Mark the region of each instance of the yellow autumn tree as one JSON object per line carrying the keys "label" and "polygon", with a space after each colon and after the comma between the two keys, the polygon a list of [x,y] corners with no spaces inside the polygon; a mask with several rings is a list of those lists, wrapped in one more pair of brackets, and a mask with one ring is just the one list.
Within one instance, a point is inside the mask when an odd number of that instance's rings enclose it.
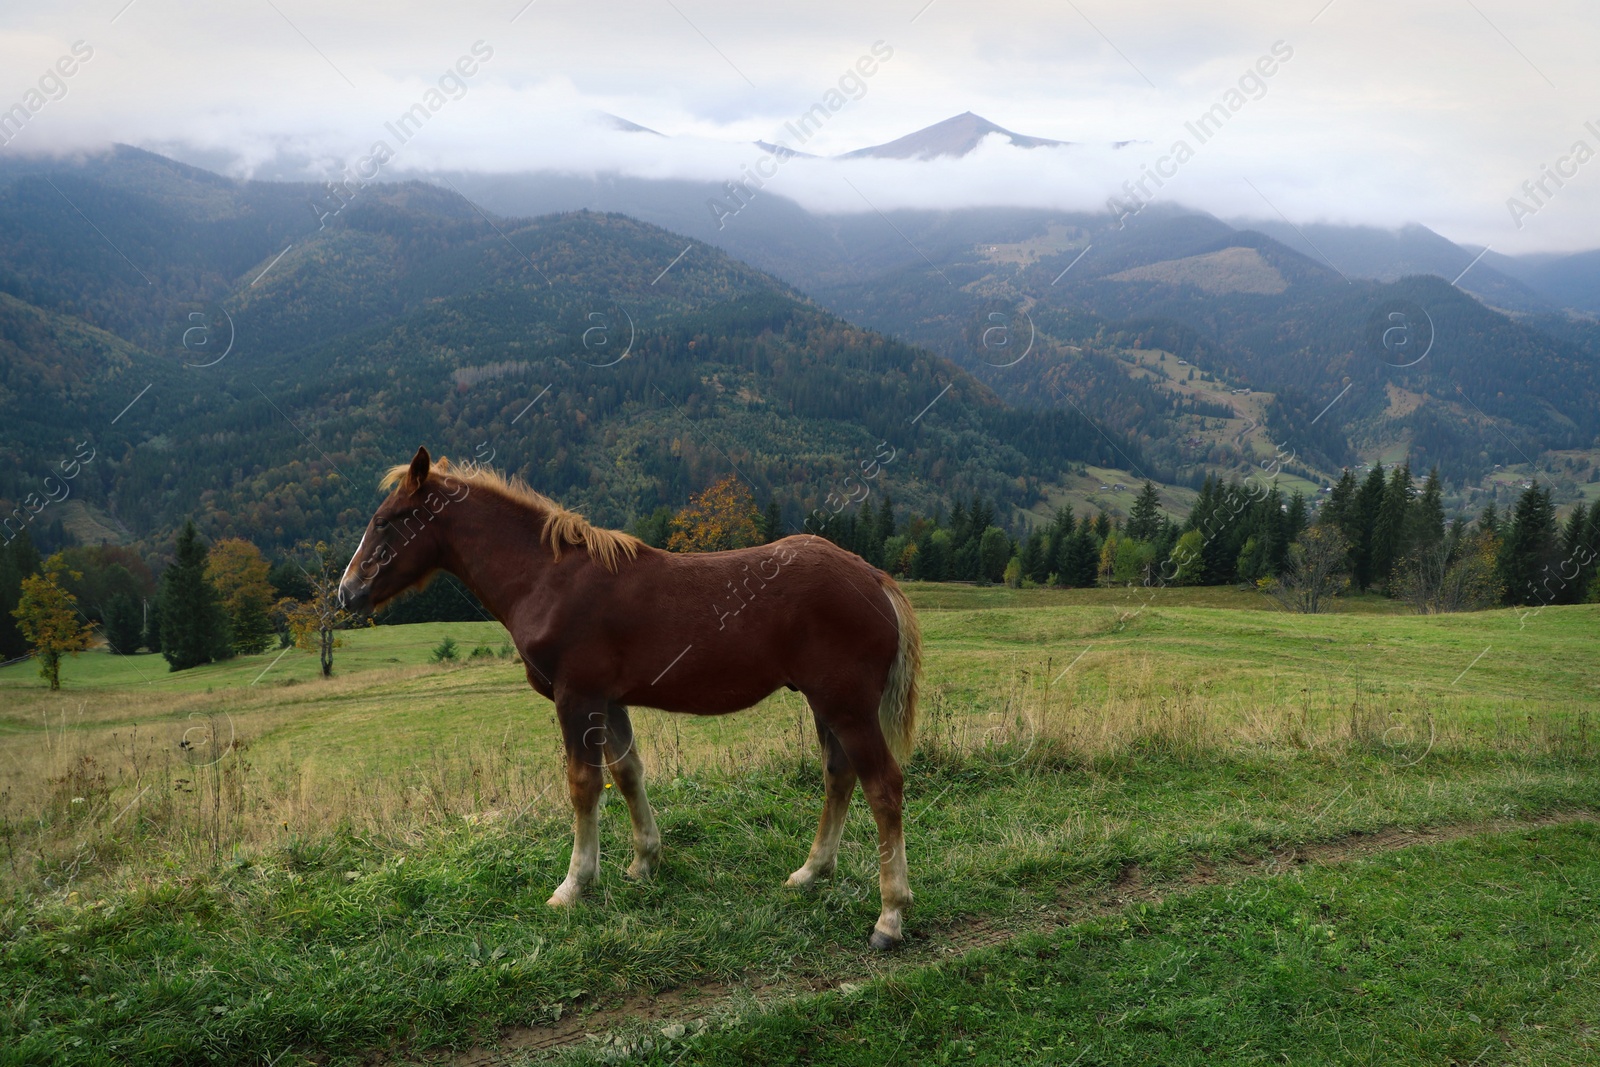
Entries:
{"label": "yellow autumn tree", "polygon": [[229,618],[233,650],[241,655],[263,652],[271,643],[273,632],[268,614],[273,606],[273,590],[268,580],[269,566],[256,545],[242,538],[230,538],[214,542],[207,557],[206,575],[218,592],[223,609]]}
{"label": "yellow autumn tree", "polygon": [[342,573],[338,560],[326,543],[319,541],[312,545],[302,541],[297,547],[298,555],[309,557],[310,568],[303,566],[312,595],[306,602],[283,597],[273,610],[283,620],[296,648],[318,652],[321,672],[324,677],[331,677],[334,649],[343,644],[336,635],[337,631],[371,623],[340,605],[338,589]]}
{"label": "yellow autumn tree", "polygon": [[728,475],[701,492],[692,496],[688,505],[674,517],[667,548],[677,552],[708,552],[751,546],[763,542],[760,528],[761,516],[750,491],[737,476]]}
{"label": "yellow autumn tree", "polygon": [[79,614],[76,598],[62,586],[62,580],[75,581],[82,579],[82,573],[67,569],[63,556],[58,552],[44,562],[42,572],[22,579],[19,604],[11,613],[18,619],[18,627],[39,661],[39,673],[53,691],[60,688],[60,661],[63,654],[74,655],[87,648],[94,628]]}

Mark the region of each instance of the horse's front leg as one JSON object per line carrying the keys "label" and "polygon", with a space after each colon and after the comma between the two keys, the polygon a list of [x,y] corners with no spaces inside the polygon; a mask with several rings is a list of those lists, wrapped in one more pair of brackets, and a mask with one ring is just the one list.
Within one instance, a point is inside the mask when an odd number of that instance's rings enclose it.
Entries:
{"label": "horse's front leg", "polygon": [[595,880],[599,865],[598,804],[603,788],[604,747],[607,734],[607,705],[605,700],[570,696],[557,696],[557,715],[563,734],[569,792],[574,811],[574,844],[567,876],[549,899],[548,904],[555,907],[576,903],[586,886]]}

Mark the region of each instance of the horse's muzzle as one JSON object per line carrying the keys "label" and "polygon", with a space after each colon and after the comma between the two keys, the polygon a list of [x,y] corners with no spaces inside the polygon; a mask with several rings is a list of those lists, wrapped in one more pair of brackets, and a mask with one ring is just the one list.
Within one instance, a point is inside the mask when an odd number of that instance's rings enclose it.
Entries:
{"label": "horse's muzzle", "polygon": [[348,581],[343,581],[338,588],[338,599],[341,609],[352,612],[363,613],[370,610],[371,602],[370,586],[357,587]]}

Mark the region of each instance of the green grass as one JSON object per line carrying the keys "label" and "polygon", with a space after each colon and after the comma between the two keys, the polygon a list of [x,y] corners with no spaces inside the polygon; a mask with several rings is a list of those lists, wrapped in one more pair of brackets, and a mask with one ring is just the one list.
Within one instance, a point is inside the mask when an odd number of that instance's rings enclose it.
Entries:
{"label": "green grass", "polygon": [[[873,839],[863,811],[853,813],[837,879],[815,894],[783,890],[780,882],[804,858],[820,784],[813,769],[676,780],[655,788],[667,852],[663,871],[648,884],[625,881],[627,824],[619,804],[605,807],[602,882],[591,900],[570,913],[553,913],[542,903],[564,870],[569,842],[566,820],[550,816],[474,824],[452,819],[408,841],[341,833],[241,851],[202,871],[147,870],[124,881],[14,900],[0,915],[1,1063],[212,1062],[317,1050],[341,1060],[375,1047],[461,1047],[492,1040],[498,1026],[535,1023],[628,993],[750,978],[793,983],[871,972],[864,939],[876,913]],[[1195,862],[1215,864],[1357,829],[1456,822],[1600,805],[1598,768],[1443,759],[1402,770],[1377,756],[1361,760],[1177,761],[1160,757],[1098,767],[1022,770],[972,762],[914,767],[910,857],[915,892],[912,952],[979,921],[1026,928],[1103,889],[1130,863],[1138,863],[1152,884],[1177,884]],[[1467,912],[1461,925],[1493,931],[1499,917]]]}
{"label": "green grass", "polygon": [[[851,1037],[826,1055],[877,1063],[897,1055],[885,1032],[908,1041],[902,1062],[936,1061],[931,1041],[958,1023],[977,1063],[1035,1058],[1085,1062],[1275,1058],[1303,1037],[1307,1057],[1446,1060],[1461,1024],[1444,1009],[1487,984],[1532,1003],[1539,988],[1555,1012],[1587,986],[1537,987],[1523,925],[1501,930],[1517,899],[1566,924],[1553,892],[1594,883],[1588,831],[1541,831],[1539,857],[1563,844],[1562,879],[1530,882],[1541,863],[1516,844],[1451,846],[1417,869],[1396,857],[1250,890],[1201,889],[1159,907],[1044,936],[961,964],[931,967],[952,937],[978,924],[1023,931],[1079,917],[1133,863],[1150,885],[1181,891],[1191,872],[1357,831],[1456,824],[1600,807],[1600,751],[1587,728],[1600,677],[1592,651],[1600,607],[1423,618],[1363,612],[1311,618],[1260,610],[1204,589],[1128,606],[1125,593],[914,586],[928,651],[922,743],[907,771],[908,846],[915,901],[905,956],[884,962],[864,947],[877,908],[874,830],[861,801],[852,806],[837,878],[815,894],[780,888],[805,855],[820,804],[820,778],[803,702],[786,692],[746,715],[695,721],[642,710],[635,716],[666,848],[664,869],[647,884],[627,881],[628,820],[610,793],[603,813],[601,883],[577,910],[554,914],[542,903],[565,871],[570,841],[553,716],[512,660],[428,665],[441,637],[499,648],[499,627],[452,623],[350,633],[331,681],[316,678],[314,656],[291,652],[252,686],[275,654],[140,681],[133,668],[165,663],[90,653],[66,665],[67,691],[49,695],[27,665],[0,671],[0,937],[0,1063],[360,1062],[492,1043],[501,1029],[615,1004],[622,996],[724,983],[806,989],[890,974],[871,992],[750,1016],[694,1045],[695,1055],[720,1063],[766,1044],[821,1053],[806,1027],[834,1019]],[[1435,935],[1393,933],[1382,952],[1391,999],[1380,1013],[1373,960],[1342,955],[1332,976],[1302,929],[1324,899],[1321,878],[1341,909],[1333,942],[1433,898],[1456,910],[1470,967],[1427,954]],[[200,722],[223,723],[244,746],[211,765],[185,764],[176,743]],[[1148,979],[1181,950],[1196,954],[1171,986]],[[1511,1008],[1469,1009],[1504,1030]]]}
{"label": "green grass", "polygon": [[1600,1052],[1594,1021],[1600,1008],[1595,946],[1600,943],[1600,830],[1590,823],[1509,833],[1193,892],[1158,906],[1139,904],[1116,914],[841,993],[813,997],[676,1044],[653,1041],[640,1062],[667,1064],[997,1064],[1035,1061],[1089,1065],[1266,1063],[1439,1064],[1594,1063]]}
{"label": "green grass", "polygon": [[[317,680],[320,672],[317,656],[309,651],[275,649],[172,673],[163,656],[146,653],[120,657],[100,648],[64,660],[61,672],[67,694],[100,689],[133,690],[143,687],[154,693],[199,693],[223,688],[274,687]],[[496,622],[473,623],[428,623],[394,627],[376,627],[340,633],[341,647],[335,651],[335,669],[338,674],[353,674],[404,666],[426,666],[431,652],[448,633],[461,645],[464,658],[480,643],[498,651],[508,633]],[[0,669],[0,693],[16,694],[45,688],[33,662],[27,661]]]}

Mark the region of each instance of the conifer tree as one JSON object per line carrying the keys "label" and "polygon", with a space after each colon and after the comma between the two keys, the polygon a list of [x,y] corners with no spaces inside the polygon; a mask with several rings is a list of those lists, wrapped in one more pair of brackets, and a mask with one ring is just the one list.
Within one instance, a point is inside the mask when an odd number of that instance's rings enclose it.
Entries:
{"label": "conifer tree", "polygon": [[1477,525],[1480,531],[1487,533],[1497,538],[1501,536],[1501,522],[1497,508],[1492,498],[1485,506],[1479,517]]}
{"label": "conifer tree", "polygon": [[775,499],[767,504],[762,518],[761,535],[764,543],[771,543],[784,536],[781,507]]}
{"label": "conifer tree", "polygon": [[1377,464],[1361,485],[1356,495],[1353,506],[1346,514],[1341,530],[1349,542],[1352,577],[1358,589],[1365,591],[1374,580],[1372,535],[1386,493],[1387,485],[1381,464]]}
{"label": "conifer tree", "polygon": [[1350,469],[1346,468],[1321,510],[1319,521],[1329,523],[1339,527],[1348,536],[1350,514],[1355,505],[1357,489],[1353,473]]}
{"label": "conifer tree", "polygon": [[1557,577],[1561,584],[1556,602],[1566,604],[1581,603],[1588,584],[1584,579],[1594,552],[1586,543],[1589,520],[1587,504],[1580,501],[1569,516],[1561,531],[1559,555],[1560,563],[1557,569]]}
{"label": "conifer tree", "polygon": [[1387,585],[1394,567],[1409,552],[1405,537],[1409,528],[1412,480],[1408,464],[1394,466],[1384,489],[1369,535],[1368,580],[1370,584]]}
{"label": "conifer tree", "polygon": [[162,616],[160,627],[162,651],[172,671],[182,670],[227,657],[231,654],[227,621],[217,591],[205,574],[207,558],[206,550],[192,521],[186,521],[175,542],[175,561],[162,576],[160,597]]}
{"label": "conifer tree", "polygon": [[896,526],[894,518],[892,497],[886,492],[881,503],[874,526],[873,536],[880,547],[897,534]]}
{"label": "conifer tree", "polygon": [[23,580],[39,570],[41,561],[25,528],[8,545],[0,546],[0,660],[14,659],[26,655],[30,647],[12,613],[20,602]]}
{"label": "conifer tree", "polygon": [[1159,494],[1153,482],[1147,479],[1144,484],[1131,510],[1125,529],[1128,536],[1139,541],[1153,541],[1160,529],[1161,519]]}
{"label": "conifer tree", "polygon": [[1086,518],[1072,541],[1069,553],[1072,578],[1072,585],[1079,588],[1092,588],[1097,584],[1100,542],[1090,521]]}
{"label": "conifer tree", "polygon": [[143,642],[144,622],[140,602],[128,593],[116,593],[106,606],[103,629],[108,648],[116,655],[133,655]]}
{"label": "conifer tree", "polygon": [[1555,596],[1559,580],[1556,571],[1558,544],[1554,508],[1549,491],[1534,483],[1519,496],[1511,521],[1503,532],[1498,561],[1500,575],[1505,585],[1505,595],[1511,604],[1546,604]]}
{"label": "conifer tree", "polygon": [[1024,540],[1019,551],[1018,560],[1021,576],[1035,583],[1042,583],[1047,575],[1046,570],[1048,562],[1045,552],[1045,541],[1043,533],[1038,530],[1032,530]]}
{"label": "conifer tree", "polygon": [[1434,466],[1430,471],[1412,512],[1408,539],[1410,552],[1426,551],[1443,542],[1445,538],[1445,517],[1442,500],[1443,489],[1438,467]]}
{"label": "conifer tree", "polygon": [[1291,543],[1299,537],[1309,523],[1307,503],[1303,493],[1297,490],[1290,499],[1288,503],[1288,509],[1285,515],[1285,528],[1284,532],[1286,540]]}

